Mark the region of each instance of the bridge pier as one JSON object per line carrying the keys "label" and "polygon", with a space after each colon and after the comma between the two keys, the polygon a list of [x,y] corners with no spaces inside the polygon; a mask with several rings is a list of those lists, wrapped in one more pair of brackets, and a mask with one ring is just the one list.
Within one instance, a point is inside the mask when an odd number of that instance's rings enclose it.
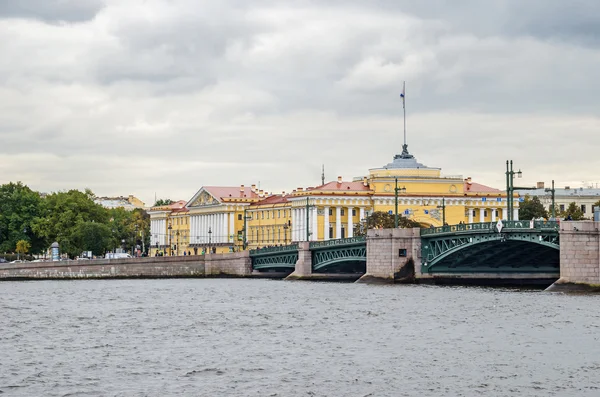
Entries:
{"label": "bridge pier", "polygon": [[586,221],[562,221],[560,225],[560,278],[546,290],[554,292],[600,292],[600,222]]}
{"label": "bridge pier", "polygon": [[366,243],[367,247],[367,256],[366,273],[356,282],[363,283],[411,283],[415,281],[415,278],[421,278],[421,249],[420,228],[412,228],[410,229],[374,229],[368,230]]}
{"label": "bridge pier", "polygon": [[310,249],[310,242],[298,242],[298,259],[295,265],[295,269],[285,280],[289,280],[310,279],[312,275],[312,255]]}

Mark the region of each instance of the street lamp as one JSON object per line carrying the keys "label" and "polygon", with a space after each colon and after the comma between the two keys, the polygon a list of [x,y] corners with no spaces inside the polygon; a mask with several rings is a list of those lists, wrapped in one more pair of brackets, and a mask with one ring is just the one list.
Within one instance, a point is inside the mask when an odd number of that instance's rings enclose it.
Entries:
{"label": "street lamp", "polygon": [[171,244],[172,234],[172,226],[169,222],[168,228],[169,240],[169,256],[172,256],[172,248]]}
{"label": "street lamp", "polygon": [[286,224],[285,222],[283,226],[284,232],[284,244],[287,245],[287,231],[289,227],[288,222],[286,222]]}
{"label": "street lamp", "polygon": [[398,193],[401,192],[403,193],[406,192],[406,187],[398,188],[398,179],[399,178],[395,177],[395,186],[394,190],[395,194],[395,213],[394,222],[395,228],[398,228],[398,219],[399,221],[398,214]]}
{"label": "street lamp", "polygon": [[179,242],[179,238],[180,232],[178,231],[180,230],[176,231],[176,256],[179,256],[179,248],[180,244]]}
{"label": "street lamp", "polygon": [[514,220],[514,215],[513,194],[516,189],[525,190],[535,190],[537,187],[515,187],[513,181],[516,174],[517,178],[522,178],[522,172],[520,169],[516,172],[513,171],[513,162],[511,159],[509,163],[508,159],[506,162],[507,169],[506,173],[507,187],[507,207],[508,213],[507,220],[511,221]]}
{"label": "street lamp", "polygon": [[211,245],[211,239],[212,231],[210,225],[208,230],[209,240],[209,249]]}
{"label": "street lamp", "polygon": [[550,192],[551,194],[552,200],[552,204],[551,211],[552,219],[555,220],[555,195],[554,180],[552,180],[552,187],[551,189],[547,188],[546,187],[545,192]]}
{"label": "street lamp", "polygon": [[439,205],[435,208],[442,209],[442,217],[443,217],[442,221],[442,225],[445,226],[446,226],[445,215],[445,199],[446,198],[442,197],[442,205]]}

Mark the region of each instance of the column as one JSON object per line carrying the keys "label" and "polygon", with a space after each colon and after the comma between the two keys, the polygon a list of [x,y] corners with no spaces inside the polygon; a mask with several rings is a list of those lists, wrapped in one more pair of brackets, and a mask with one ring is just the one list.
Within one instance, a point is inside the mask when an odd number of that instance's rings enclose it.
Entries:
{"label": "column", "polygon": [[329,206],[325,206],[324,209],[324,232],[323,237],[324,235],[324,240],[328,240],[329,238],[329,230],[330,226],[329,217]]}
{"label": "column", "polygon": [[293,207],[291,210],[291,223],[292,225],[289,231],[289,232],[291,235],[291,242],[296,241],[295,235],[296,221],[297,217],[296,216],[296,211]]}
{"label": "column", "polygon": [[491,214],[491,220],[492,222],[496,222],[496,208],[492,208],[491,211],[492,211]]}
{"label": "column", "polygon": [[336,209],[336,229],[335,238],[337,239],[341,238],[341,228],[342,224],[341,217],[341,207],[337,206]]}
{"label": "column", "polygon": [[471,208],[467,208],[468,214],[468,223],[473,223],[473,209]]}
{"label": "column", "polygon": [[518,208],[514,208],[513,211],[513,220],[518,221],[519,219],[519,213]]}
{"label": "column", "polygon": [[233,212],[229,214],[229,233],[233,236],[231,242],[234,243],[237,241],[237,230],[235,230],[235,216],[236,216],[235,212]]}
{"label": "column", "polygon": [[365,211],[364,207],[360,207],[359,212],[359,222],[363,221],[365,218]]}
{"label": "column", "polygon": [[305,241],[306,239],[306,209],[307,208],[303,207],[299,209],[300,227],[298,233],[299,231],[299,241]]}
{"label": "column", "polygon": [[348,207],[347,209],[348,213],[348,217],[347,220],[348,220],[346,237],[349,238],[353,237],[353,214],[352,216],[353,207]]}
{"label": "column", "polygon": [[312,223],[312,228],[311,233],[312,231],[311,240],[313,241],[317,241],[318,239],[318,211],[316,207],[313,207],[311,211]]}
{"label": "column", "polygon": [[480,218],[479,222],[485,222],[485,218],[484,213],[485,209],[483,208],[481,208],[479,209],[480,213]]}
{"label": "column", "polygon": [[199,235],[199,240],[201,244],[205,244],[206,234],[206,214],[205,216],[204,214],[200,216],[200,227],[198,235]]}
{"label": "column", "polygon": [[229,225],[229,221],[228,216],[229,218],[229,213],[223,213],[222,225],[224,233],[223,234],[223,241],[224,243],[228,243],[229,241],[229,234],[230,234],[228,226]]}

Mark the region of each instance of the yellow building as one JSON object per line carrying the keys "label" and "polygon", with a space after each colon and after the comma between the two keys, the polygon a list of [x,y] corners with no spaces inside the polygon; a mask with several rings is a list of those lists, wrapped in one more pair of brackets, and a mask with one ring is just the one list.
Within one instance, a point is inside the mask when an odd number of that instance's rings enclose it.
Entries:
{"label": "yellow building", "polygon": [[184,250],[187,254],[189,247],[189,212],[186,206],[186,201],[178,201],[169,205],[152,207],[149,211],[151,221],[150,228],[151,233],[149,255],[154,257],[159,252],[166,256],[173,255],[183,255]]}
{"label": "yellow building", "polygon": [[[417,162],[404,145],[402,154],[396,155],[391,163],[379,168],[370,169],[367,176],[356,178],[352,181],[343,181],[341,176],[336,180],[316,187],[298,188],[287,194],[269,194],[253,186],[228,187],[204,186],[187,203],[179,202],[170,206],[152,208],[150,212],[152,229],[152,247],[179,256],[184,252],[197,255],[207,252],[228,252],[251,248],[282,245],[300,241],[317,241],[353,237],[355,226],[375,210],[394,213],[396,204],[395,189],[398,188],[398,213],[419,223],[424,227],[458,223],[491,222],[507,218],[506,192],[472,182],[470,177],[441,175],[441,168],[429,167]],[[515,219],[518,219],[518,208],[515,208]]]}

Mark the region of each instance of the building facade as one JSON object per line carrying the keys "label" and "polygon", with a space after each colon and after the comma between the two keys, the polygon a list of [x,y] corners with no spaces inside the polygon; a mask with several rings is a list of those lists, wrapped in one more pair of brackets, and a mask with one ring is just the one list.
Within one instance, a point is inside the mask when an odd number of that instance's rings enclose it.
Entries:
{"label": "building facade", "polygon": [[[220,253],[288,244],[301,241],[318,241],[353,237],[355,229],[373,211],[382,211],[393,214],[396,207],[396,189],[398,189],[397,205],[399,214],[418,222],[425,227],[459,223],[490,222],[508,218],[506,192],[472,182],[470,177],[465,179],[461,176],[443,176],[440,168],[428,167],[418,162],[414,156],[409,154],[405,146],[402,154],[395,156],[392,162],[382,167],[369,170],[368,175],[345,182],[340,176],[337,180],[314,187],[300,187],[288,193],[272,194],[256,189],[256,185],[235,187],[204,186],[182,208],[156,207],[150,210],[153,238],[157,250],[167,248],[168,253],[179,254],[183,251],[196,255],[208,252]],[[170,232],[176,227],[179,234],[178,249],[174,246],[173,237]],[[518,219],[518,197],[514,202],[514,219]]]}

